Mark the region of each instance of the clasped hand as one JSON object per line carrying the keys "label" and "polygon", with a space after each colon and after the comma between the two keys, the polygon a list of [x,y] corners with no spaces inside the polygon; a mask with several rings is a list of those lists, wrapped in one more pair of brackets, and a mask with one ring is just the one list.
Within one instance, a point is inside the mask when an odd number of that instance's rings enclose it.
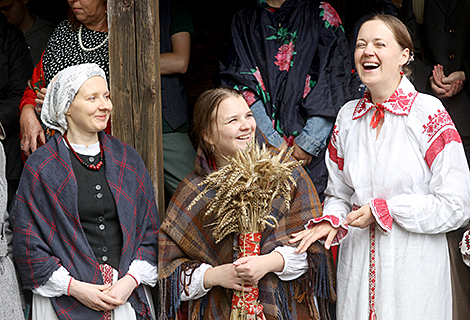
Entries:
{"label": "clasped hand", "polygon": [[268,272],[279,272],[283,270],[284,266],[284,261],[282,255],[274,251],[269,254],[256,256],[250,256],[241,258],[232,263],[229,263],[208,269],[204,276],[204,287],[209,288],[215,286],[221,286],[225,288],[242,291],[244,285],[256,285]]}
{"label": "clasped hand", "polygon": [[112,310],[126,303],[136,286],[136,283],[134,279],[128,275],[127,275],[122,278],[112,285],[110,284],[100,285],[92,284],[72,279],[69,289],[69,294],[75,298],[87,307],[96,311],[107,311]]}
{"label": "clasped hand", "polygon": [[435,66],[434,65],[433,74],[430,78],[431,87],[434,92],[438,98],[442,99],[446,99],[451,97],[459,93],[463,88],[463,84],[466,79],[464,71],[457,71],[453,72],[446,77],[443,70],[443,66],[439,64]]}

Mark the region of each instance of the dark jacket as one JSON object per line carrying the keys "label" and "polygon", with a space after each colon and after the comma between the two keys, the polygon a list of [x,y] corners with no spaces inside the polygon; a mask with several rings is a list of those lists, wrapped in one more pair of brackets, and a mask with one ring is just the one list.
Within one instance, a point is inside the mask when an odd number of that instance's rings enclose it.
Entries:
{"label": "dark jacket", "polygon": [[8,23],[4,15],[0,12],[0,122],[5,131],[6,137],[2,142],[4,147],[7,159],[6,168],[6,176],[8,180],[20,178],[22,165],[19,136],[19,104],[33,70],[29,49],[22,33],[19,29]]}
{"label": "dark jacket", "polygon": [[464,71],[467,79],[461,92],[450,98],[442,101],[452,118],[460,134],[470,138],[470,127],[467,123],[470,119],[470,30],[470,0],[425,0],[423,24],[417,24],[413,11],[413,0],[404,0],[402,8],[402,20],[412,32],[415,49],[415,60],[411,65],[413,72],[413,83],[418,91],[434,95],[429,82],[433,67],[437,64],[443,65],[446,76],[455,71]]}

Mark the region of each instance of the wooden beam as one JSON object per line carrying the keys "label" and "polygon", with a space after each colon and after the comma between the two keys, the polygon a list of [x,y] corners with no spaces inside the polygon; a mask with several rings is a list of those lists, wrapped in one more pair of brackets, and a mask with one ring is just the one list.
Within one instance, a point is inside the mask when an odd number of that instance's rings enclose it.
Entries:
{"label": "wooden beam", "polygon": [[109,35],[110,87],[114,110],[112,117],[112,134],[122,141],[131,145],[138,151],[147,167],[153,182],[159,211],[161,216],[164,212],[163,163],[161,129],[161,107],[159,65],[159,41],[158,0],[117,0],[108,2]]}

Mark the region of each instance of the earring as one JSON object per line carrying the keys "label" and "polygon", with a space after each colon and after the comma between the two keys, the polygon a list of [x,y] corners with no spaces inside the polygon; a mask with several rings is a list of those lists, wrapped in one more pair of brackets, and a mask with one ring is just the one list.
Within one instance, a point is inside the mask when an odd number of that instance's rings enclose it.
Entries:
{"label": "earring", "polygon": [[404,73],[402,69],[400,72],[400,75],[404,75]]}
{"label": "earring", "polygon": [[211,144],[211,152],[214,153],[215,149],[214,145]]}
{"label": "earring", "polygon": [[352,74],[355,74],[356,72],[355,68],[354,70],[353,68],[351,71]]}

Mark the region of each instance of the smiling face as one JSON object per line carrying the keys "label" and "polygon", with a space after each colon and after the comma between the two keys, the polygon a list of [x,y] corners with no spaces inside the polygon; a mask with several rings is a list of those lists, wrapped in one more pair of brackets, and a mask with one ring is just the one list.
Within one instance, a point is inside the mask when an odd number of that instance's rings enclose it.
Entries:
{"label": "smiling face", "polygon": [[106,1],[102,0],[68,0],[69,5],[78,21],[84,23],[86,27],[90,24],[93,24],[106,18],[106,7],[107,9]]}
{"label": "smiling face", "polygon": [[80,137],[93,136],[105,129],[112,110],[112,106],[106,82],[101,76],[94,76],[85,81],[80,88],[71,104],[66,116],[68,129],[67,131],[67,135],[72,143],[76,143],[72,141],[73,137],[82,136]]}
{"label": "smiling face", "polygon": [[[356,69],[361,80],[369,89],[373,98],[379,95],[379,100],[384,97],[386,99],[393,93],[399,84],[401,79],[400,71],[402,66],[408,61],[409,55],[409,49],[400,47],[396,40],[394,35],[384,22],[377,20],[372,20],[363,24],[359,31],[356,43],[355,58]],[[383,101],[373,101],[377,103]]]}
{"label": "smiling face", "polygon": [[239,96],[237,97],[231,96],[222,100],[218,108],[213,111],[213,122],[211,128],[211,135],[204,137],[206,141],[213,145],[216,150],[214,154],[218,165],[222,166],[226,164],[226,160],[221,156],[234,156],[238,150],[242,150],[246,148],[250,142],[254,141],[256,127],[256,123],[251,110],[243,98]]}

